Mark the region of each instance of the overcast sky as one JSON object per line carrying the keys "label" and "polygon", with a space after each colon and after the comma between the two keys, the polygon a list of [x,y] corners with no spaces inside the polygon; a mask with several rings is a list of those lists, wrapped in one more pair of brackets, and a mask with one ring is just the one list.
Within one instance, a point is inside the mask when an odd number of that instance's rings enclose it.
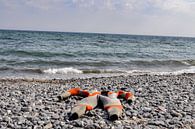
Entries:
{"label": "overcast sky", "polygon": [[195,0],[0,0],[0,29],[11,29],[34,30],[48,30],[55,31],[78,32],[119,33],[148,35],[191,36],[195,37]]}

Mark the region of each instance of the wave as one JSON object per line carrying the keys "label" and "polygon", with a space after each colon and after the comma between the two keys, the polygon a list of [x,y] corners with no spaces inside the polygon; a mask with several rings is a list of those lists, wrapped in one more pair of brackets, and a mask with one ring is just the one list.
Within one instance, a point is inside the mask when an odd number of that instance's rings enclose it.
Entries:
{"label": "wave", "polygon": [[3,73],[3,71],[30,73],[34,73],[43,74],[45,73],[50,74],[90,74],[90,73],[97,74],[107,74],[112,73],[110,74],[119,73],[132,74],[136,73],[137,74],[150,73],[155,72],[168,73],[172,72],[173,74],[180,73],[193,73],[194,71],[193,72],[195,65],[195,60],[161,60],[143,61],[139,60],[131,61],[125,61],[121,62],[113,61],[115,62],[107,61],[71,61],[49,60],[29,60],[23,61],[11,60],[4,58],[0,60],[0,62],[2,66],[0,66],[0,72]]}
{"label": "wave", "polygon": [[106,70],[90,69],[78,69],[70,67],[65,67],[67,68],[50,68],[42,71],[45,73],[54,74],[91,74],[91,73],[95,74],[99,74],[103,73],[101,74],[108,73],[125,73],[127,72],[120,70],[122,71],[118,70]]}
{"label": "wave", "polygon": [[172,71],[157,71],[143,70],[132,70],[125,72],[129,74],[133,74],[140,75],[145,74],[160,75],[175,75],[190,74],[195,74],[195,66],[190,66],[190,67],[183,69]]}
{"label": "wave", "polygon": [[53,52],[47,52],[35,51],[31,51],[17,50],[8,50],[4,51],[0,51],[0,54],[3,55],[15,55],[24,57],[24,56],[39,57],[59,57],[57,56],[64,57],[76,57],[76,55],[69,53],[64,53],[66,52],[61,53]]}
{"label": "wave", "polygon": [[127,64],[132,64],[140,66],[184,66],[195,65],[195,60],[154,60],[148,61],[142,60],[144,61],[138,60],[133,61],[127,62]]}
{"label": "wave", "polygon": [[111,70],[99,69],[77,69],[72,67],[56,68],[41,69],[37,68],[20,68],[4,67],[0,67],[0,72],[10,71],[15,72],[33,73],[45,74],[43,73],[51,74],[92,74],[90,73],[96,74],[113,73],[127,73],[126,71],[118,70],[113,70],[109,69]]}
{"label": "wave", "polygon": [[18,72],[31,73],[39,73],[39,74],[43,73],[41,69],[37,68],[20,68],[6,67],[0,67],[0,72],[12,71],[13,72]]}
{"label": "wave", "polygon": [[60,74],[64,75],[75,74],[119,74],[132,75],[136,74],[137,75],[148,74],[163,75],[167,75],[169,74],[174,75],[178,75],[187,73],[195,73],[195,66],[190,66],[190,67],[173,71],[152,71],[148,69],[142,70],[135,70],[137,69],[131,70],[125,70],[107,69],[77,69],[72,67],[56,68],[41,69],[37,68],[18,68],[4,67],[0,67],[0,72],[2,72],[4,73],[8,71],[14,73],[21,73],[38,74]]}
{"label": "wave", "polygon": [[18,66],[33,65],[31,66],[37,65],[46,66],[50,65],[51,66],[65,66],[69,67],[76,66],[92,66],[97,67],[106,66],[110,66],[114,65],[119,64],[119,62],[115,62],[103,61],[70,61],[54,60],[27,60],[20,61],[14,60],[0,59],[0,62],[2,62],[6,63],[10,65]]}
{"label": "wave", "polygon": [[184,69],[173,72],[172,74],[177,74],[175,75],[186,73],[195,73],[195,66],[191,66],[191,67]]}
{"label": "wave", "polygon": [[83,73],[83,71],[70,67],[68,68],[52,68],[45,70],[43,70],[44,73],[55,74],[78,74]]}

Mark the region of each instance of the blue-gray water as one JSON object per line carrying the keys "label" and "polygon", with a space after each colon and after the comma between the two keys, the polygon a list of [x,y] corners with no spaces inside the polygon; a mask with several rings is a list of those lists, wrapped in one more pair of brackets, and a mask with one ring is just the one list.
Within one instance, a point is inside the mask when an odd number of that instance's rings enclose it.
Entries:
{"label": "blue-gray water", "polygon": [[126,35],[100,34],[78,33],[48,32],[26,31],[22,31],[0,30],[0,77],[9,76],[24,76],[33,75],[42,77],[51,75],[55,77],[56,76],[85,74],[89,74],[93,73],[97,74],[101,73],[102,74],[113,73],[111,74],[124,73],[165,72],[188,72],[192,73],[195,72],[195,38],[173,37],[149,36]]}

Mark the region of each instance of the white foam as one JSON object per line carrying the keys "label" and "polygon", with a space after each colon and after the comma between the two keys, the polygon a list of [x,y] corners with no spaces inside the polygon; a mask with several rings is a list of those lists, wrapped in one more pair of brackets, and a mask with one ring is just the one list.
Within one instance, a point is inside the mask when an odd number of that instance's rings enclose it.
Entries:
{"label": "white foam", "polygon": [[180,62],[186,65],[189,66],[192,65],[186,61],[182,61]]}
{"label": "white foam", "polygon": [[71,67],[66,67],[68,68],[51,68],[43,71],[44,73],[55,74],[79,74],[84,73],[82,71]]}
{"label": "white foam", "polygon": [[190,66],[192,67],[188,67],[188,68],[175,71],[156,71],[142,70],[136,70],[126,71],[127,74],[132,74],[135,75],[133,74],[140,75],[144,74],[157,75],[180,75],[186,73],[195,73],[195,66]]}
{"label": "white foam", "polygon": [[130,74],[141,74],[152,73],[149,71],[137,70],[132,70],[128,71],[125,71],[125,73]]}
{"label": "white foam", "polygon": [[177,71],[174,72],[172,73],[177,75],[177,74],[190,73],[195,73],[195,66],[192,66],[186,69],[184,69]]}

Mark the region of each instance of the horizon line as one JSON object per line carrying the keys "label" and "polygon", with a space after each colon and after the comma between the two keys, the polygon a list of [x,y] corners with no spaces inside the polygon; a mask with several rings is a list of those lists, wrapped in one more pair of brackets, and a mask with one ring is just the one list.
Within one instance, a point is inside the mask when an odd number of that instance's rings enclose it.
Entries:
{"label": "horizon line", "polygon": [[50,30],[38,30],[34,29],[36,30],[26,29],[10,29],[0,28],[0,32],[1,30],[8,31],[21,31],[34,32],[32,31],[37,32],[47,32],[62,33],[76,33],[91,34],[98,34],[113,35],[122,35],[137,36],[148,36],[153,37],[151,36],[158,37],[168,37],[183,38],[195,38],[195,36],[191,36],[175,35],[163,35],[147,34],[134,34],[122,33],[118,33],[102,32],[93,32],[77,31],[66,31]]}

